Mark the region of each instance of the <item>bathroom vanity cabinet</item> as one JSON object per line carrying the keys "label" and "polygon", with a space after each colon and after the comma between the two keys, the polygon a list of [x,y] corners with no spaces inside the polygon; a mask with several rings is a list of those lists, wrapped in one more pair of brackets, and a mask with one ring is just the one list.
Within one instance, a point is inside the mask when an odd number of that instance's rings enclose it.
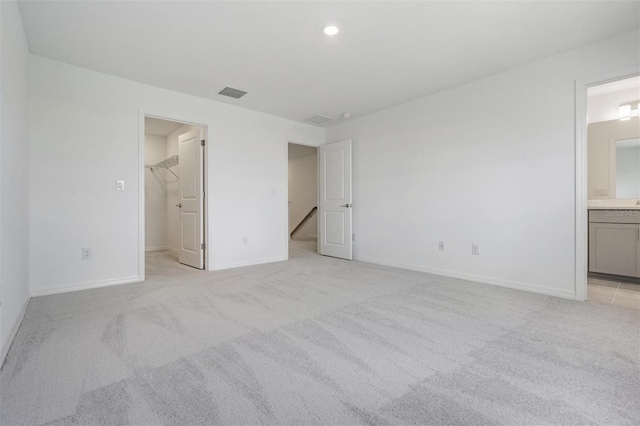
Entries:
{"label": "bathroom vanity cabinet", "polygon": [[593,272],[640,278],[640,210],[636,209],[624,210],[611,209],[613,210],[589,210],[589,271]]}

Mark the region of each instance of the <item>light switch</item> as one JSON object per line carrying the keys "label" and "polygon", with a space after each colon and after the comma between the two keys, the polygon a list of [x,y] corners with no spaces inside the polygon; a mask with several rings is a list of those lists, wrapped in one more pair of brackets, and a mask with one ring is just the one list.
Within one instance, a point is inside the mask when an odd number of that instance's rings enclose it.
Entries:
{"label": "light switch", "polygon": [[124,191],[125,187],[124,185],[124,181],[122,180],[117,180],[117,184],[116,187],[117,191]]}

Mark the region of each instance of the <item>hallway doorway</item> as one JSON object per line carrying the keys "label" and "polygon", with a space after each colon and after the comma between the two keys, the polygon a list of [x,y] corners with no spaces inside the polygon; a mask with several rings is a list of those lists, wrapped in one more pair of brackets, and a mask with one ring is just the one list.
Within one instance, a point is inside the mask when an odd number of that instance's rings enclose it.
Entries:
{"label": "hallway doorway", "polygon": [[317,242],[318,236],[317,208],[318,204],[318,188],[317,147],[288,143],[288,231],[290,241],[300,241]]}

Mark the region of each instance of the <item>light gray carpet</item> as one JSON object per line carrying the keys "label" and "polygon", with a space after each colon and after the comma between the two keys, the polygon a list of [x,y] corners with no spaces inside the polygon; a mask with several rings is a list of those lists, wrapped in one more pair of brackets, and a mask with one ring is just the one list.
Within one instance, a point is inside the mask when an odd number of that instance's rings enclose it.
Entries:
{"label": "light gray carpet", "polygon": [[148,256],[148,280],[144,283],[33,298],[1,373],[1,424],[79,424],[194,425],[203,424],[453,424],[558,425],[581,424],[640,425],[640,314],[638,310],[593,303],[582,303],[396,269],[323,257],[311,253],[309,242],[293,242],[291,261],[210,273],[178,265],[168,252]]}

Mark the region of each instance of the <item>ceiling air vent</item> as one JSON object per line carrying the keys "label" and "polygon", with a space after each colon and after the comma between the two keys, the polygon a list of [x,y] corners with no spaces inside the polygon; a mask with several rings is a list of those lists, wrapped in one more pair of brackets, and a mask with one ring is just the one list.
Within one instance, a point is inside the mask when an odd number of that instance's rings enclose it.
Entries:
{"label": "ceiling air vent", "polygon": [[247,94],[247,92],[237,89],[229,87],[226,87],[218,93],[221,95],[231,97],[237,99],[238,99]]}
{"label": "ceiling air vent", "polygon": [[314,122],[312,123],[320,124],[324,123],[328,121],[332,121],[334,119],[332,118],[320,115],[315,115],[304,121]]}

